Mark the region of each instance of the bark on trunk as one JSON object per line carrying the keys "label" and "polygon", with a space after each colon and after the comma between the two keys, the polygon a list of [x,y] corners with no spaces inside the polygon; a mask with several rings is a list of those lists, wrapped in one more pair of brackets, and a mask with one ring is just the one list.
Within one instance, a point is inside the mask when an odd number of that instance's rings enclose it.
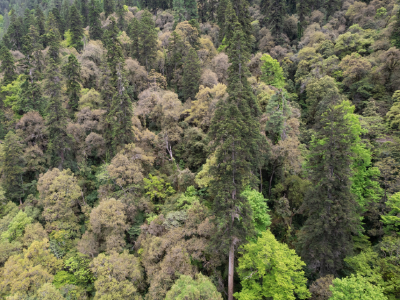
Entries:
{"label": "bark on trunk", "polygon": [[229,254],[229,263],[228,282],[228,300],[233,300],[233,294],[234,276],[234,252],[235,240],[233,239],[231,243]]}

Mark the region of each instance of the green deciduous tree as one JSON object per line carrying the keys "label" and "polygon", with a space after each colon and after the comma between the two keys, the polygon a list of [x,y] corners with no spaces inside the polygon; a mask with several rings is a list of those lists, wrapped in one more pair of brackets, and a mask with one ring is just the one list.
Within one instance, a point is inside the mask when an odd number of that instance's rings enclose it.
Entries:
{"label": "green deciduous tree", "polygon": [[263,63],[261,67],[262,74],[261,76],[261,80],[265,83],[273,86],[280,89],[284,87],[285,85],[285,78],[283,72],[283,70],[278,61],[274,59],[269,55],[265,54],[260,58]]}
{"label": "green deciduous tree", "polygon": [[209,278],[199,273],[196,277],[196,279],[192,279],[192,277],[185,275],[181,275],[179,279],[175,283],[167,294],[165,300],[196,300],[200,299],[207,300],[222,300],[222,296],[217,290],[216,288]]}
{"label": "green deciduous tree", "polygon": [[266,231],[258,238],[257,242],[247,244],[243,246],[241,252],[243,255],[239,260],[238,273],[241,280],[242,291],[234,295],[239,300],[257,300],[261,298],[282,299],[292,300],[299,299],[307,299],[310,295],[306,285],[307,280],[304,275],[302,268],[305,264],[296,253],[285,244],[278,242],[270,231]]}
{"label": "green deciduous tree", "polygon": [[267,199],[265,199],[261,193],[253,189],[248,188],[241,194],[249,201],[252,211],[253,223],[259,237],[271,224],[271,217],[269,214],[269,209],[267,203]]}
{"label": "green deciduous tree", "polygon": [[386,205],[390,210],[387,214],[383,215],[382,216],[382,220],[385,225],[386,225],[388,230],[396,232],[400,235],[400,193],[394,193],[396,194],[392,195],[386,203]]}
{"label": "green deciduous tree", "polygon": [[342,268],[342,262],[344,257],[353,251],[352,234],[358,235],[360,230],[360,222],[357,213],[357,204],[351,192],[352,160],[352,148],[354,141],[359,137],[353,133],[351,121],[346,118],[349,106],[348,101],[344,101],[337,105],[331,105],[322,116],[318,124],[320,128],[313,137],[311,143],[308,166],[313,187],[304,201],[304,206],[308,211],[308,219],[299,234],[299,244],[302,248],[301,253],[303,258],[310,264],[311,268],[322,276],[335,273]]}
{"label": "green deciduous tree", "polygon": [[337,278],[333,280],[332,285],[330,288],[332,292],[332,296],[328,300],[356,300],[360,299],[367,300],[385,300],[389,299],[383,294],[381,287],[375,286],[370,283],[363,277],[359,275],[354,275],[341,279]]}
{"label": "green deciduous tree", "polygon": [[25,227],[33,221],[32,218],[28,217],[26,213],[21,210],[18,213],[12,220],[8,226],[8,227],[7,231],[3,232],[1,235],[1,240],[6,240],[11,243],[11,242],[20,237],[23,235]]}

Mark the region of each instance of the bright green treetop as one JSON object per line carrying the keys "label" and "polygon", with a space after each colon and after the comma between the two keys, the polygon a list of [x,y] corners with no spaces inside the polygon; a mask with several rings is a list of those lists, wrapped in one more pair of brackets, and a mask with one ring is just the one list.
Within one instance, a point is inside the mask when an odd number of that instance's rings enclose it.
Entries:
{"label": "bright green treetop", "polygon": [[283,74],[283,70],[278,61],[274,59],[269,55],[265,54],[261,57],[261,61],[263,61],[261,68],[262,73],[261,78],[262,81],[269,85],[271,85],[277,88],[283,88],[285,85],[285,78]]}
{"label": "bright green treetop", "polygon": [[235,294],[236,299],[241,300],[255,300],[272,297],[275,300],[284,300],[307,299],[310,295],[306,285],[307,280],[304,276],[304,272],[302,268],[305,264],[296,253],[285,244],[278,242],[270,231],[266,231],[259,237],[257,242],[252,242],[243,246],[242,251],[243,256],[239,260],[238,274],[241,280],[242,287],[242,291]]}
{"label": "bright green treetop", "polygon": [[348,277],[342,279],[336,278],[333,282],[333,286],[329,287],[333,294],[329,299],[330,300],[385,300],[389,299],[383,294],[381,287],[375,286],[370,283],[363,277],[359,275]]}

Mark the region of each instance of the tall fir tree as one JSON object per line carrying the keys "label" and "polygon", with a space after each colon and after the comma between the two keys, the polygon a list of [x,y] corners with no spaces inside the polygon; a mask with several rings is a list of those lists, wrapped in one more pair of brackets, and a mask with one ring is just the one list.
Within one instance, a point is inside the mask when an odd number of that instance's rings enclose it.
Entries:
{"label": "tall fir tree", "polygon": [[65,21],[60,12],[58,8],[53,8],[52,11],[51,11],[57,23],[57,26],[61,36],[64,36],[65,30]]}
{"label": "tall fir tree", "polygon": [[217,23],[220,28],[219,39],[222,41],[225,35],[225,15],[227,6],[229,2],[229,0],[221,0],[220,2],[219,0],[217,11]]}
{"label": "tall fir tree", "polygon": [[88,0],[79,0],[79,3],[80,13],[82,17],[82,27],[87,27],[89,24],[89,7]]}
{"label": "tall fir tree", "polygon": [[14,10],[13,8],[10,12],[10,24],[7,30],[7,33],[3,36],[4,44],[11,50],[22,50],[23,42],[23,25],[22,18],[18,16]]}
{"label": "tall fir tree", "polygon": [[181,22],[185,20],[185,11],[184,0],[173,0],[173,4],[174,18],[175,23],[177,23]]}
{"label": "tall fir tree", "polygon": [[183,64],[183,56],[185,48],[185,45],[183,40],[181,36],[175,31],[173,31],[171,35],[170,41],[168,45],[168,50],[166,60],[166,70],[167,80],[170,84],[172,82],[171,81],[174,77],[177,72],[177,71],[181,69]]}
{"label": "tall fir tree", "polygon": [[72,118],[77,110],[78,112],[78,107],[80,96],[80,92],[81,88],[80,83],[80,64],[75,56],[72,54],[68,57],[68,61],[62,69],[63,73],[67,80],[66,84],[67,88],[66,92],[69,100],[68,103],[68,107],[71,112],[71,116]]}
{"label": "tall fir tree", "polygon": [[394,24],[392,33],[390,37],[394,46],[398,49],[400,49],[400,10],[399,10],[396,16],[396,19],[395,24]]}
{"label": "tall fir tree", "polygon": [[45,42],[45,36],[44,36],[46,32],[45,27],[45,17],[43,13],[43,12],[39,6],[38,4],[35,9],[35,16],[36,22],[35,26],[38,32],[40,37],[42,40],[43,46],[45,47],[47,46]]}
{"label": "tall fir tree", "polygon": [[82,37],[83,39],[83,31],[82,18],[78,10],[75,5],[72,5],[70,9],[70,23],[71,39],[72,45],[78,52],[82,50],[83,46]]}
{"label": "tall fir tree", "polygon": [[153,15],[147,10],[145,10],[142,15],[139,24],[139,50],[140,52],[138,56],[141,65],[145,66],[147,71],[150,71],[152,65],[156,57],[157,51],[157,43],[158,37],[157,32],[153,18]]}
{"label": "tall fir tree", "polygon": [[8,48],[2,46],[0,50],[0,55],[1,61],[0,70],[3,74],[2,85],[4,86],[11,83],[11,82],[15,80],[17,76],[16,72],[16,68],[14,63],[14,59],[11,53]]}
{"label": "tall fir tree", "polygon": [[125,13],[126,13],[124,6],[125,6],[125,1],[123,0],[116,0],[116,12],[118,19],[118,27],[121,31],[125,31],[126,29]]}
{"label": "tall fir tree", "polygon": [[197,1],[195,0],[184,0],[184,4],[186,12],[186,20],[198,19],[198,12]]}
{"label": "tall fir tree", "polygon": [[359,217],[357,213],[357,204],[351,192],[352,183],[350,179],[352,175],[352,147],[358,136],[354,136],[351,120],[346,117],[347,111],[346,100],[337,105],[331,104],[321,118],[318,125],[319,129],[313,137],[308,158],[308,166],[312,188],[304,199],[304,207],[308,213],[308,219],[299,234],[299,245],[302,257],[315,272],[321,277],[330,274],[336,274],[343,266],[343,259],[353,251],[352,235],[358,235],[361,229]]}
{"label": "tall fir tree", "polygon": [[110,105],[107,108],[105,138],[108,151],[110,156],[114,155],[118,149],[124,145],[132,142],[134,137],[133,133],[132,124],[133,109],[131,100],[126,89],[127,85],[124,67],[124,58],[121,44],[118,40],[119,29],[114,18],[111,18],[111,23],[109,29],[105,32],[104,37],[105,45],[107,49],[107,55],[108,77],[107,94],[112,96]]}
{"label": "tall fir tree", "polygon": [[247,80],[248,72],[247,65],[250,55],[250,44],[247,38],[247,34],[243,27],[248,27],[240,24],[231,4],[227,4],[226,19],[234,23],[227,26],[232,31],[225,34],[231,38],[226,41],[227,45],[226,50],[231,64],[228,69],[228,83],[227,92],[229,96],[226,100],[219,101],[210,127],[209,136],[213,140],[212,149],[215,153],[216,163],[210,168],[210,172],[215,180],[211,181],[209,186],[210,194],[214,195],[213,212],[217,228],[214,237],[214,244],[229,256],[228,264],[229,268],[228,275],[228,299],[233,300],[233,289],[235,249],[254,233],[251,209],[248,200],[242,194],[246,184],[253,184],[256,179],[252,172],[258,154],[257,147],[261,137],[259,130],[259,118],[260,112],[257,105],[250,85]]}
{"label": "tall fir tree", "polygon": [[60,48],[59,41],[55,36],[54,32],[51,30],[49,34],[50,38],[49,43],[50,46],[47,59],[48,63],[46,71],[44,90],[48,97],[48,104],[46,110],[46,124],[48,131],[48,150],[51,156],[50,165],[62,169],[66,159],[67,152],[70,146],[71,142],[67,132],[66,131],[68,120],[67,110],[63,107],[62,82],[62,78],[63,78],[60,66],[59,49]]}
{"label": "tall fir tree", "polygon": [[130,54],[132,58],[134,58],[138,59],[140,51],[139,46],[139,26],[140,26],[139,22],[136,18],[132,18],[128,26],[127,31],[127,35],[130,37],[131,41],[131,45]]}
{"label": "tall fir tree", "polygon": [[23,174],[24,172],[25,163],[24,158],[23,145],[19,138],[13,131],[9,131],[6,136],[4,142],[2,150],[1,162],[2,184],[5,192],[5,196],[10,200],[21,203],[22,205],[22,198],[24,194]]}
{"label": "tall fir tree", "polygon": [[101,40],[103,33],[103,31],[101,25],[100,16],[100,12],[97,4],[94,0],[90,0],[89,9],[89,30],[90,38],[93,40]]}
{"label": "tall fir tree", "polygon": [[301,38],[303,35],[304,30],[306,26],[306,17],[310,14],[311,10],[310,4],[310,0],[297,0],[297,4],[296,8],[298,17],[299,15],[298,28],[298,39],[302,39]]}
{"label": "tall fir tree", "polygon": [[103,1],[105,16],[106,18],[110,15],[115,11],[115,4],[114,0],[105,0]]}
{"label": "tall fir tree", "polygon": [[199,83],[201,75],[201,67],[199,58],[195,49],[191,48],[188,54],[185,59],[183,66],[183,75],[182,88],[183,96],[185,101],[190,98],[194,100],[196,95],[199,90]]}
{"label": "tall fir tree", "polygon": [[284,24],[284,20],[286,13],[286,0],[261,0],[260,7],[261,13],[265,16],[264,23],[271,31],[276,37],[278,42],[281,41],[281,35],[283,32]]}
{"label": "tall fir tree", "polygon": [[64,21],[64,32],[70,29],[70,0],[63,0],[63,1],[60,14]]}

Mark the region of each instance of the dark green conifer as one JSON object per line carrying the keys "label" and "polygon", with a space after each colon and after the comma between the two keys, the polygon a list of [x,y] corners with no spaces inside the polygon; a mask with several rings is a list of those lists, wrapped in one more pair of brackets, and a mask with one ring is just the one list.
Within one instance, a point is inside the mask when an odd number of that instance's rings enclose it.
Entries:
{"label": "dark green conifer", "polygon": [[225,16],[226,10],[229,0],[221,0],[220,2],[219,0],[217,11],[217,23],[220,28],[219,36],[220,40],[221,41],[222,41],[225,35]]}
{"label": "dark green conifer", "polygon": [[260,9],[262,14],[265,15],[264,23],[271,31],[277,38],[278,42],[280,41],[281,37],[280,37],[283,32],[284,24],[284,20],[286,13],[286,0],[262,0],[260,4]]}
{"label": "dark green conifer", "polygon": [[80,11],[82,18],[82,27],[87,27],[89,24],[89,5],[87,0],[79,0],[79,5]]}
{"label": "dark green conifer", "polygon": [[7,30],[7,32],[3,39],[4,41],[5,46],[9,48],[11,50],[22,50],[23,42],[23,25],[22,18],[17,16],[17,15],[14,10],[11,10],[10,15],[10,24]]}
{"label": "dark green conifer", "polygon": [[209,136],[213,140],[212,149],[215,153],[217,163],[210,168],[210,173],[216,180],[211,181],[209,187],[210,194],[214,195],[213,212],[218,229],[214,236],[214,243],[224,254],[229,256],[228,299],[233,299],[234,254],[236,247],[245,242],[247,238],[253,234],[251,211],[249,203],[241,194],[247,184],[254,184],[255,178],[253,171],[258,154],[258,145],[260,141],[259,124],[259,117],[260,113],[250,85],[247,80],[248,72],[247,65],[250,55],[250,48],[246,33],[237,18],[230,2],[226,11],[226,18],[234,24],[228,24],[227,28],[234,30],[225,34],[230,37],[227,41],[226,53],[228,54],[230,65],[228,71],[228,84],[227,91],[229,98],[219,101],[210,127]]}
{"label": "dark green conifer", "polygon": [[6,194],[7,199],[17,202],[22,203],[22,198],[24,194],[23,177],[25,162],[23,158],[23,145],[17,135],[13,131],[9,131],[6,136],[3,145],[1,161],[2,185]]}
{"label": "dark green conifer", "polygon": [[400,49],[400,9],[397,14],[395,24],[394,22],[393,30],[391,36],[391,40],[393,44],[396,48]]}
{"label": "dark green conifer", "polygon": [[64,36],[65,28],[65,22],[58,8],[53,8],[52,11],[51,11],[57,23],[57,27],[60,33],[61,38],[62,37]]}
{"label": "dark green conifer", "polygon": [[195,49],[191,48],[188,54],[185,59],[183,67],[183,88],[182,86],[184,100],[186,101],[188,98],[195,99],[196,94],[199,90],[199,83],[201,75],[201,67],[199,58]]}
{"label": "dark green conifer", "polygon": [[101,40],[103,33],[103,31],[101,27],[100,14],[97,3],[95,3],[95,0],[90,0],[89,11],[89,30],[90,38],[93,40]]}
{"label": "dark green conifer", "polygon": [[312,139],[308,161],[309,176],[313,187],[305,198],[303,205],[308,214],[308,219],[299,234],[299,243],[302,257],[320,277],[330,274],[336,274],[343,266],[343,259],[353,251],[352,235],[357,235],[361,229],[359,216],[356,211],[358,206],[351,192],[352,160],[352,147],[356,138],[353,133],[350,119],[345,118],[346,112],[343,104],[337,105],[331,104],[319,121],[318,129]]}
{"label": "dark green conifer", "polygon": [[[62,92],[62,74],[60,66],[59,49],[59,41],[54,38],[49,39],[50,48],[47,56],[48,63],[45,81],[44,91],[48,97],[48,104],[46,110],[46,124],[48,131],[48,150],[51,155],[51,166],[62,169],[66,158],[67,150],[69,150],[71,142],[67,132],[66,131],[68,120],[68,115],[66,110],[63,105]],[[54,37],[52,29],[49,36]]]}
{"label": "dark green conifer", "polygon": [[82,50],[83,46],[82,37],[83,39],[83,28],[81,15],[75,5],[72,5],[70,9],[70,25],[71,37],[72,45],[78,52]]}
{"label": "dark green conifer", "polygon": [[186,12],[186,20],[198,19],[198,12],[197,1],[195,0],[184,0],[184,4]]}
{"label": "dark green conifer", "polygon": [[149,71],[156,57],[157,51],[157,38],[158,40],[157,32],[153,18],[153,15],[147,10],[145,10],[142,15],[139,24],[139,50],[140,52],[138,56],[141,65],[145,66],[147,71]]}
{"label": "dark green conifer", "polygon": [[104,7],[105,16],[106,18],[110,15],[115,11],[115,4],[114,0],[105,0],[103,1]]}
{"label": "dark green conifer", "polygon": [[134,58],[138,59],[140,51],[139,38],[139,22],[136,18],[132,18],[128,26],[127,32],[127,34],[130,38],[132,42],[131,45],[131,50],[130,54],[132,58]]}
{"label": "dark green conifer", "polygon": [[107,58],[108,76],[107,95],[112,95],[111,104],[107,108],[106,125],[105,136],[108,152],[110,155],[114,155],[120,147],[133,141],[132,119],[133,113],[132,102],[127,92],[127,85],[124,67],[124,59],[122,47],[118,40],[118,36],[119,30],[114,18],[111,18],[111,24],[109,29],[105,32],[104,37],[105,45],[107,49]]}
{"label": "dark green conifer", "polygon": [[[38,32],[41,39],[44,39],[44,36],[46,32],[45,27],[45,17],[43,13],[43,12],[39,6],[36,6],[35,11],[36,22],[35,26]],[[43,46],[45,47],[47,46],[44,40],[42,40]]]}
{"label": "dark green conifer", "polygon": [[121,31],[125,31],[126,27],[125,17],[124,19],[124,17],[126,12],[124,8],[125,2],[124,0],[116,0],[116,12],[118,19],[118,27]]}
{"label": "dark green conifer", "polygon": [[69,100],[68,102],[68,106],[71,111],[71,116],[74,116],[74,114],[78,109],[78,105],[80,97],[80,93],[81,87],[79,83],[80,81],[80,64],[75,56],[72,53],[68,58],[68,62],[63,68],[63,73],[67,80],[66,86],[68,87],[66,92]]}
{"label": "dark green conifer", "polygon": [[4,72],[3,73],[2,85],[6,85],[9,84],[16,79],[17,75],[16,73],[16,69],[14,63],[14,59],[8,48],[2,46],[0,52],[1,61],[0,72]]}

